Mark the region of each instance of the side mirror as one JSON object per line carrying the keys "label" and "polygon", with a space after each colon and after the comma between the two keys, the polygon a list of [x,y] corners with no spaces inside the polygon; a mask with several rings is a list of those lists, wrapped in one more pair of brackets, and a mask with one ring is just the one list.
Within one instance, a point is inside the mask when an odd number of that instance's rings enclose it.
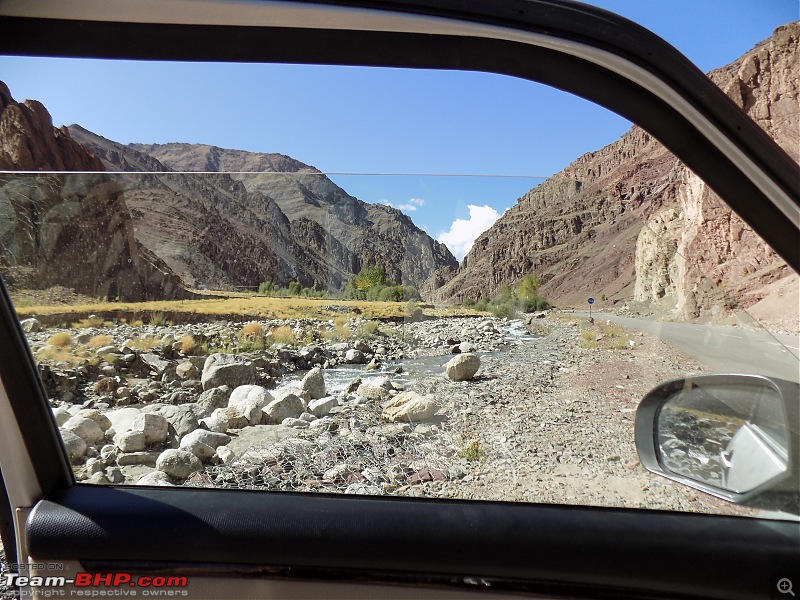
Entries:
{"label": "side mirror", "polygon": [[768,491],[779,490],[797,493],[797,477],[800,448],[798,443],[800,388],[797,383],[751,375],[709,375],[670,381],[652,390],[641,402],[636,412],[635,441],[642,465],[650,471],[721,498],[737,503],[746,502]]}

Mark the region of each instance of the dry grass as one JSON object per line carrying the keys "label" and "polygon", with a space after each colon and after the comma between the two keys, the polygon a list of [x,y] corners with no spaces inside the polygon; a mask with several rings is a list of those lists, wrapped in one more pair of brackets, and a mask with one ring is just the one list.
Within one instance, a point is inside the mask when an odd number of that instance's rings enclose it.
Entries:
{"label": "dry grass", "polygon": [[[105,323],[103,319],[99,317],[93,315],[85,319],[82,319],[71,324],[71,328],[97,328],[105,326]],[[113,325],[113,323],[109,323],[109,325]]]}
{"label": "dry grass", "polygon": [[622,350],[630,348],[629,339],[630,337],[625,329],[621,326],[608,322],[604,322],[589,326],[582,330],[580,335],[581,339],[579,343],[580,347],[590,349],[598,348],[603,349]]}
{"label": "dry grass", "polygon": [[284,325],[285,326],[278,327],[271,330],[272,343],[286,344],[293,345],[297,343],[297,340],[291,327]]}
{"label": "dry grass", "polygon": [[[342,307],[349,312],[358,309],[365,319],[406,318],[405,304],[396,302],[365,301],[301,298],[278,298],[255,296],[230,295],[225,298],[144,302],[139,303],[121,302],[101,302],[90,304],[68,305],[45,305],[16,307],[20,318],[37,315],[58,315],[65,322],[73,322],[81,315],[96,313],[108,316],[131,313],[147,315],[145,320],[153,324],[153,316],[157,322],[162,317],[174,321],[180,321],[180,314],[203,315],[222,317],[249,317],[253,319],[274,318],[293,318],[304,317],[328,320],[342,316]],[[424,308],[423,312],[429,316],[476,315],[477,311],[457,306]],[[141,322],[137,319],[131,323],[135,326]]]}
{"label": "dry grass", "polygon": [[72,346],[72,339],[69,333],[65,332],[60,332],[53,335],[47,340],[47,344],[56,347],[64,348]]}
{"label": "dry grass", "polygon": [[134,338],[129,345],[131,349],[141,351],[150,350],[156,347],[161,345],[161,339],[154,336],[147,336],[140,338]]}
{"label": "dry grass", "polygon": [[106,335],[98,335],[93,337],[89,340],[88,345],[94,348],[99,348],[113,344],[113,337]]}
{"label": "dry grass", "polygon": [[239,337],[242,339],[259,339],[264,337],[265,333],[263,326],[259,323],[254,321],[246,324],[238,333]]}
{"label": "dry grass", "polygon": [[181,350],[184,354],[188,355],[192,353],[197,348],[197,344],[194,338],[190,335],[185,335],[180,338]]}

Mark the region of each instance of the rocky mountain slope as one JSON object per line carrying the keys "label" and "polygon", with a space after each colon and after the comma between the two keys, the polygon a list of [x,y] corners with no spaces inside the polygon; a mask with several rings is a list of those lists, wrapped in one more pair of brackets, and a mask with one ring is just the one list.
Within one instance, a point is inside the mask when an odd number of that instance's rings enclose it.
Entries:
{"label": "rocky mountain slope", "polygon": [[158,258],[137,242],[122,188],[107,174],[101,161],[73,140],[66,129],[53,128],[51,116],[41,103],[35,101],[15,102],[5,84],[0,81],[0,169],[26,171],[92,171],[92,174],[44,175],[29,174],[0,175],[0,272],[8,284],[20,287],[39,288],[62,285],[87,296],[129,300],[185,297],[187,293],[180,281]]}
{"label": "rocky mountain slope", "polygon": [[[562,305],[583,304],[589,295],[612,302],[634,300],[678,318],[695,318],[724,310],[726,305],[753,306],[767,293],[765,287],[792,276],[787,266],[691,172],[646,132],[635,126],[618,141],[598,151],[586,154],[518,200],[517,204],[476,241],[453,280],[440,290],[438,298],[458,300],[495,293],[503,283],[514,283],[533,271],[543,280],[542,293]],[[711,78],[750,114],[786,150],[798,160],[800,63],[797,59],[800,22],[778,28],[772,36],[732,64],[710,73]],[[783,309],[797,327],[797,304]]]}
{"label": "rocky mountain slope", "polygon": [[200,175],[187,177],[204,178],[228,177],[241,186],[243,206],[250,207],[267,203],[274,203],[288,220],[290,237],[300,246],[310,251],[314,257],[310,264],[301,254],[296,255],[295,265],[316,264],[319,268],[310,275],[311,281],[324,289],[340,290],[351,274],[356,273],[366,264],[381,265],[391,280],[416,287],[426,296],[448,280],[457,269],[457,262],[447,248],[417,228],[409,218],[398,210],[382,205],[368,204],[348,194],[319,171],[292,158],[278,154],[266,154],[224,149],[205,145],[173,143],[160,145],[132,144],[125,150],[150,156],[170,170],[186,173],[199,171],[231,174],[218,176]]}

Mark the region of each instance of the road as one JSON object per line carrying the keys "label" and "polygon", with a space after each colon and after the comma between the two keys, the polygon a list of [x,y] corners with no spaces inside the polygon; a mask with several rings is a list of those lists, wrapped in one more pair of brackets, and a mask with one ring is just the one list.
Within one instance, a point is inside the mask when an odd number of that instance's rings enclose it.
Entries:
{"label": "road", "polygon": [[[774,334],[762,329],[752,329],[741,327],[724,327],[666,322],[625,317],[604,313],[593,313],[595,321],[609,320],[615,323],[656,336],[716,372],[759,374],[778,377],[795,382],[800,381],[800,344],[798,336]],[[576,316],[589,317],[587,312],[575,312]]]}

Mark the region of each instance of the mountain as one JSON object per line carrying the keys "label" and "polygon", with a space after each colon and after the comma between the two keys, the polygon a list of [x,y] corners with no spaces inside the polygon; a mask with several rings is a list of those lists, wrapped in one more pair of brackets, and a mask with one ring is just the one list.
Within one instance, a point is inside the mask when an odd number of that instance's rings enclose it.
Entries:
{"label": "mountain", "polygon": [[[437,299],[460,300],[495,294],[504,283],[514,284],[531,271],[542,281],[541,292],[559,305],[585,305],[586,297],[608,298],[608,304],[628,300],[679,318],[697,318],[735,304],[746,307],[759,303],[770,287],[795,276],[774,252],[690,171],[648,133],[635,126],[618,141],[598,151],[585,154],[562,171],[530,191],[478,238],[453,279],[437,293]],[[800,22],[779,27],[771,37],[733,63],[711,73],[710,77],[777,141],[796,160],[800,159],[798,141],[800,66],[798,45]],[[797,323],[797,304],[787,303],[785,308]]]}
{"label": "mountain", "polygon": [[[366,203],[348,194],[318,170],[288,156],[224,149],[207,145],[171,143],[167,144],[131,144],[128,149],[151,156],[175,172],[225,172],[242,184],[249,195],[260,195],[277,205],[290,221],[292,239],[313,250],[328,267],[330,281],[321,283],[324,288],[340,289],[349,276],[368,264],[381,265],[391,280],[416,287],[426,296],[449,280],[459,264],[446,247],[415,226],[411,219],[398,210],[382,205]],[[317,277],[326,278],[321,272]]]}
{"label": "mountain", "polygon": [[45,288],[60,284],[88,296],[128,300],[143,300],[157,298],[183,298],[189,295],[169,268],[136,240],[122,188],[107,174],[101,161],[72,139],[65,128],[55,129],[46,108],[37,101],[16,102],[5,84],[0,81],[0,169],[24,171],[87,171],[93,173],[0,175],[0,271],[8,284],[28,288]]}

